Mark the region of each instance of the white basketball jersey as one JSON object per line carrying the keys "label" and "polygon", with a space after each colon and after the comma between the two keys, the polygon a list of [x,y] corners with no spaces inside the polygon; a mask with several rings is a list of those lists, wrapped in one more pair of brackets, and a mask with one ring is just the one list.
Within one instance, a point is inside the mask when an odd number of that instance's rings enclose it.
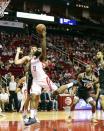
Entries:
{"label": "white basketball jersey", "polygon": [[43,65],[43,63],[38,59],[40,58],[36,58],[34,56],[31,60],[31,71],[33,78],[33,79],[37,81],[38,80],[42,80],[47,77],[47,76],[43,68],[44,68]]}

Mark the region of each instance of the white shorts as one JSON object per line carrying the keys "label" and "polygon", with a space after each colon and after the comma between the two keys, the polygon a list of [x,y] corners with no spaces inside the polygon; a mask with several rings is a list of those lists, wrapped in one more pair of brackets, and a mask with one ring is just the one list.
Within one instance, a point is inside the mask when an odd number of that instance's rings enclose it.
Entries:
{"label": "white shorts", "polygon": [[57,90],[58,87],[48,78],[50,77],[46,77],[45,79],[37,81],[33,79],[33,81],[32,86],[30,90],[30,94],[33,93],[37,95],[40,95],[41,93],[42,88],[46,88],[48,92],[49,91],[52,91]]}

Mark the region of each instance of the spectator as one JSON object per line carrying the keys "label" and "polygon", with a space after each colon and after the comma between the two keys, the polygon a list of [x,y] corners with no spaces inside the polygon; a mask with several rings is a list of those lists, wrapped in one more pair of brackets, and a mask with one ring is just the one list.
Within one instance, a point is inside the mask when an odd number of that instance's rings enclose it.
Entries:
{"label": "spectator", "polygon": [[10,71],[9,73],[5,74],[5,78],[7,81],[7,85],[8,87],[11,80],[11,77],[12,75]]}
{"label": "spectator", "polygon": [[65,78],[70,78],[71,76],[71,75],[67,69],[64,75]]}
{"label": "spectator", "polygon": [[4,111],[8,110],[9,97],[9,95],[10,94],[6,93],[5,88],[2,88],[0,96],[0,102],[2,111]]}
{"label": "spectator", "polygon": [[[13,111],[12,105],[13,106],[14,104],[14,108],[17,112],[18,110],[18,101],[17,97],[16,88],[17,82],[16,84],[13,74],[11,77],[11,80],[9,84],[9,89],[8,87],[9,91],[9,95],[10,93],[9,100],[9,110],[12,111]],[[14,103],[13,104],[13,102],[14,102]]]}
{"label": "spectator", "polygon": [[10,58],[9,61],[10,64],[13,64],[14,62],[13,58]]}
{"label": "spectator", "polygon": [[40,104],[40,109],[44,111],[46,111],[49,110],[47,111],[52,110],[52,102],[50,97],[49,94],[48,94],[46,89],[44,88],[40,96],[41,103]]}
{"label": "spectator", "polygon": [[0,69],[3,69],[4,68],[4,64],[2,60],[1,61],[1,56],[0,58]]}
{"label": "spectator", "polygon": [[52,99],[53,108],[52,109],[56,111],[58,111],[58,103],[57,96]]}

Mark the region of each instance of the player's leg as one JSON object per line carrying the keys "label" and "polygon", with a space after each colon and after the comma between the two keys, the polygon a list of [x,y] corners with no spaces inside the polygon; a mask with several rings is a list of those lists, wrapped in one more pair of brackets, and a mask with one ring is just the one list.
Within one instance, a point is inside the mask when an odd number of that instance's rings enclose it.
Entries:
{"label": "player's leg", "polygon": [[92,116],[91,121],[93,122],[97,122],[96,117],[96,101],[91,97],[90,97],[86,100],[88,104],[89,103],[92,107]]}
{"label": "player's leg", "polygon": [[100,92],[100,96],[99,96],[102,109],[104,112],[104,89],[101,89]]}
{"label": "player's leg", "polygon": [[100,101],[103,112],[104,110],[104,95],[100,95]]}
{"label": "player's leg", "polygon": [[38,123],[39,121],[39,120],[37,116],[37,112],[39,103],[40,96],[34,93],[31,94],[30,109],[31,107],[30,112],[30,117],[34,119],[34,117],[37,121]]}
{"label": "player's leg", "polygon": [[65,85],[63,85],[56,89],[53,93],[53,95],[56,95],[64,93],[65,90],[74,86],[78,83],[76,82],[78,81],[74,80],[69,83]]}
{"label": "player's leg", "polygon": [[29,101],[30,103],[30,94],[27,94],[27,97],[24,103],[23,108],[23,117],[26,117],[27,116]]}
{"label": "player's leg", "polygon": [[[66,107],[65,111],[67,115],[67,119],[66,120],[69,124],[72,120],[73,111],[75,110],[76,103],[77,104],[79,101],[79,97],[77,96],[73,96],[69,98],[72,99],[72,104],[71,105],[67,105],[67,109]],[[69,99],[69,101],[70,101],[70,100]]]}
{"label": "player's leg", "polygon": [[25,125],[28,125],[26,126],[37,123],[38,121],[39,123],[39,120],[37,116],[37,111],[39,103],[39,97],[41,93],[41,87],[33,82],[33,84],[30,91],[31,96],[30,103],[30,119],[29,117],[28,121],[25,122]]}
{"label": "player's leg", "polygon": [[[56,88],[58,87],[48,78],[48,82],[46,81],[47,82],[43,82],[47,84],[43,86],[50,88],[53,92],[53,94],[52,92],[53,96],[56,96],[57,95],[65,92],[65,90],[69,90],[67,89],[74,87],[72,86],[78,83],[76,82],[78,81],[74,80],[68,84],[64,85],[63,84],[60,88]],[[66,107],[64,108],[66,113],[68,117],[68,121],[70,121],[71,115],[71,106],[73,105],[73,101],[74,93],[75,93],[73,89],[72,88],[73,93],[71,92],[72,93],[68,95],[73,95],[70,97],[70,96],[67,98],[66,99]],[[78,96],[77,98],[76,96],[74,104],[77,104],[79,100]]]}
{"label": "player's leg", "polygon": [[6,115],[2,114],[2,101],[0,99],[0,116],[4,116]]}
{"label": "player's leg", "polygon": [[69,83],[61,86],[59,88],[51,81],[49,77],[45,77],[47,78],[44,80],[42,80],[42,84],[40,81],[39,85],[42,85],[40,86],[45,87],[51,91],[52,91],[53,96],[57,96],[56,95],[64,93],[65,91],[66,90],[74,86],[75,85],[77,85],[78,81],[77,80],[73,80]]}
{"label": "player's leg", "polygon": [[32,84],[33,78],[31,74],[32,73],[28,74],[27,87],[27,97],[24,104],[23,109],[23,116],[24,122],[27,121],[27,116],[28,108],[30,100],[30,91]]}

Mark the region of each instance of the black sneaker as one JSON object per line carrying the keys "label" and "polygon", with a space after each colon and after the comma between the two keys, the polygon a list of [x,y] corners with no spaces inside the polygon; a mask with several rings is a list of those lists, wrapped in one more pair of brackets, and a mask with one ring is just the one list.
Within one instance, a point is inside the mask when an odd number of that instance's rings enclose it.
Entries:
{"label": "black sneaker", "polygon": [[23,123],[27,126],[37,123],[36,119],[34,118],[29,118],[27,122],[25,122]]}

